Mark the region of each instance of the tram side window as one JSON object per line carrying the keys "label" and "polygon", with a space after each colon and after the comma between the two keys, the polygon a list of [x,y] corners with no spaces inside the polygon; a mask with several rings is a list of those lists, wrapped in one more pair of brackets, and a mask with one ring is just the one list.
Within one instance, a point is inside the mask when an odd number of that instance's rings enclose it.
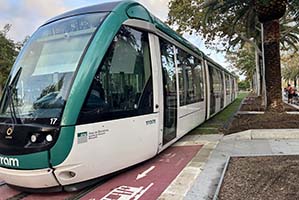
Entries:
{"label": "tram side window", "polygon": [[219,98],[221,97],[221,91],[222,93],[221,86],[222,88],[221,76],[220,71],[216,69],[214,69],[215,71],[214,75],[215,75],[214,81],[215,80],[214,84],[215,94],[216,92],[216,97]]}
{"label": "tram side window", "polygon": [[180,49],[178,49],[177,58],[178,68],[179,82],[180,106],[182,106],[190,104],[204,100],[203,99],[203,88],[202,71],[201,62],[193,56]]}
{"label": "tram side window", "polygon": [[200,101],[204,101],[204,89],[203,72],[202,61],[200,59],[196,58],[195,59],[195,66],[193,72],[194,72],[194,76],[195,78],[193,79],[196,87],[195,91],[196,101],[196,102]]}
{"label": "tram side window", "polygon": [[216,98],[220,98],[221,96],[221,86],[222,88],[221,79],[221,74],[220,74],[221,72],[215,68],[210,65],[209,66],[209,71],[211,82],[211,95],[212,95]]}
{"label": "tram side window", "polygon": [[226,74],[225,74],[226,88],[226,95],[230,95],[230,80],[228,75]]}
{"label": "tram side window", "polygon": [[135,116],[145,114],[153,113],[153,93],[151,67],[148,33],[136,30],[126,26],[122,26],[118,33],[115,37],[94,79],[89,93],[84,105],[81,113],[87,118],[92,117],[87,113],[98,113],[97,121],[109,120]]}
{"label": "tram side window", "polygon": [[232,100],[236,99],[235,98],[235,94],[236,90],[235,85],[235,79],[233,78],[231,78],[232,92]]}
{"label": "tram side window", "polygon": [[[177,52],[177,64],[178,72],[179,84],[179,88],[180,106],[188,105],[187,104],[187,99],[190,98],[188,94],[192,92],[189,89],[189,72],[191,71],[190,69],[192,64],[194,64],[194,58],[190,58],[188,54],[180,49],[178,49]],[[192,81],[191,79],[190,82]]]}

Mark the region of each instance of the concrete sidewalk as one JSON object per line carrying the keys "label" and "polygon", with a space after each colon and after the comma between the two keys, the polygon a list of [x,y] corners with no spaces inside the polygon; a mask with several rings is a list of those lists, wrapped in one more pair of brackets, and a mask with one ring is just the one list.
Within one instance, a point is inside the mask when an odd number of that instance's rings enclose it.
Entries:
{"label": "concrete sidewalk", "polygon": [[299,154],[299,130],[294,129],[286,130],[288,129],[280,130],[250,130],[226,136],[218,135],[187,136],[175,145],[186,145],[194,143],[205,143],[206,151],[201,151],[197,154],[202,154],[205,156],[194,158],[186,168],[159,198],[160,199],[176,199],[199,200],[208,200],[213,199],[216,190],[225,164],[229,156],[254,155],[288,155]]}
{"label": "concrete sidewalk", "polygon": [[[225,165],[229,156],[260,155],[299,155],[299,129],[262,129],[260,130],[250,130],[226,136],[220,137],[217,145],[204,165],[203,164],[202,170],[193,183],[191,187],[182,199],[193,200],[208,200],[213,199]],[[286,103],[295,108],[299,109],[298,105],[287,103],[287,99],[283,99]],[[287,112],[293,114],[298,114],[298,112]]]}
{"label": "concrete sidewalk", "polygon": [[184,199],[186,195],[191,188],[194,183],[199,175],[202,171],[211,154],[223,136],[224,135],[214,134],[212,135],[188,135],[184,137],[173,145],[176,146],[180,146],[199,145],[203,145],[203,147],[191,161],[181,172],[176,178],[160,196],[158,200],[179,200]]}

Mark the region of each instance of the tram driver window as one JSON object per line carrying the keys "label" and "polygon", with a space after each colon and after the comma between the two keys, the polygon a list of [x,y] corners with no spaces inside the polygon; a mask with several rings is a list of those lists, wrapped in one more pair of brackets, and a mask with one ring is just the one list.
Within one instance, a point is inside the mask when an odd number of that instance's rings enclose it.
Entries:
{"label": "tram driver window", "polygon": [[115,37],[94,79],[87,98],[81,112],[81,118],[91,118],[90,113],[96,114],[96,120],[99,121],[109,120],[122,118],[151,113],[153,112],[153,94],[149,44],[148,37],[148,33],[139,31],[123,25]]}

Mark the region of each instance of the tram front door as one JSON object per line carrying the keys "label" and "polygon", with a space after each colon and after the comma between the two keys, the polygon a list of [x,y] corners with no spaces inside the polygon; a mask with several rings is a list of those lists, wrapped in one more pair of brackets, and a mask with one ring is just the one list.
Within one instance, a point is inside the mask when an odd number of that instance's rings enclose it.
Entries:
{"label": "tram front door", "polygon": [[162,66],[163,88],[163,95],[164,107],[163,114],[164,118],[163,123],[163,146],[176,138],[177,134],[177,91],[175,63],[174,54],[174,46],[170,43],[164,39],[160,39],[161,61]]}
{"label": "tram front door", "polygon": [[167,144],[169,142],[175,138],[176,138],[177,134],[177,99],[176,82],[175,78],[171,77],[169,71],[166,70],[168,69],[163,69],[163,79],[164,89],[163,87],[164,93],[164,114],[163,141],[163,145]]}

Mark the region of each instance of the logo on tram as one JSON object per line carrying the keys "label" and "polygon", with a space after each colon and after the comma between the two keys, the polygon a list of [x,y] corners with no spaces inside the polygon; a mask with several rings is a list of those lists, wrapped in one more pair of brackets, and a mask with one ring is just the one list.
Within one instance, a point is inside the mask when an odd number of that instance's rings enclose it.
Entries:
{"label": "logo on tram", "polygon": [[12,139],[12,135],[14,131],[14,127],[10,127],[6,130],[6,134],[5,138],[8,139]]}
{"label": "logo on tram", "polygon": [[12,135],[14,130],[13,127],[11,127],[7,129],[6,133],[9,137],[10,136]]}
{"label": "logo on tram", "polygon": [[0,165],[8,166],[13,167],[19,167],[19,160],[15,158],[11,158],[5,157],[0,156]]}

